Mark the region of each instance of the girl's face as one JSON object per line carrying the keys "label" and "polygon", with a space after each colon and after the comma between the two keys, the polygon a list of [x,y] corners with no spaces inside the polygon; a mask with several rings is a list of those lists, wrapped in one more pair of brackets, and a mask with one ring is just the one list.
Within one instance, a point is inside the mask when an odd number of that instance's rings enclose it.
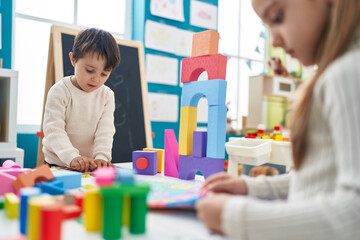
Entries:
{"label": "girl's face", "polygon": [[331,0],[252,0],[253,6],[255,11],[263,21],[269,27],[272,38],[272,45],[275,47],[282,47],[287,53],[296,58],[306,66],[316,64],[316,54],[320,44],[321,36],[325,27],[328,15]]}
{"label": "girl's face", "polygon": [[73,84],[80,89],[86,92],[91,92],[97,89],[103,85],[107,80],[111,72],[110,70],[104,70],[106,62],[106,59],[96,53],[87,53],[76,61],[75,60],[72,53],[70,52],[69,56],[72,64],[74,67],[75,72],[75,76],[72,80]]}

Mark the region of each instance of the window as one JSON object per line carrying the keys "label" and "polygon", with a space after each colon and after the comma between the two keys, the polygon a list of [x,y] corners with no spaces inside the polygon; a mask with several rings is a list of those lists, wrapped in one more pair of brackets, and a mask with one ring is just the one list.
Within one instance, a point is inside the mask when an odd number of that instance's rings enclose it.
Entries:
{"label": "window", "polygon": [[258,75],[264,72],[265,68],[266,36],[266,28],[254,11],[251,4],[251,0],[219,0],[218,13],[218,30],[220,35],[219,48],[219,52],[228,56],[227,71],[226,79],[228,83],[227,88],[227,102],[230,102],[229,107],[228,115],[232,120],[232,127],[235,129],[242,129],[242,116],[248,116],[248,97],[249,76]]}
{"label": "window", "polygon": [[38,131],[42,115],[45,87],[50,29],[53,24],[76,28],[94,27],[101,28],[110,32],[117,38],[126,39],[131,39],[131,14],[132,0],[23,0],[16,0],[14,5],[15,7],[15,18],[14,23],[15,27],[14,48],[14,69],[19,70],[18,95],[18,104],[17,125],[30,125],[31,131]]}

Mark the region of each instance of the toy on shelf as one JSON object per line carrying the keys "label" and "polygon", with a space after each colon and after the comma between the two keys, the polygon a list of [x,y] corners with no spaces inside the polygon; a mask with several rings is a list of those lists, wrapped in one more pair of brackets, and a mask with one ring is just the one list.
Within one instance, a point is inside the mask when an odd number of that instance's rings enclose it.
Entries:
{"label": "toy on shelf", "polygon": [[290,76],[285,66],[283,66],[280,58],[278,57],[271,57],[269,61],[268,62],[269,67],[274,71],[274,75],[278,75],[286,77]]}

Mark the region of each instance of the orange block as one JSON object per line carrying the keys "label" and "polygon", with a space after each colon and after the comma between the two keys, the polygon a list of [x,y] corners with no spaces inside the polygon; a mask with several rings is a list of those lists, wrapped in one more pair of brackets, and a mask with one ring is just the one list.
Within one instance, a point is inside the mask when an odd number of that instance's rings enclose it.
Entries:
{"label": "orange block", "polygon": [[218,54],[219,33],[215,31],[211,30],[206,30],[208,31],[205,31],[193,34],[192,47],[192,52],[191,57],[196,57],[201,56]]}
{"label": "orange block", "polygon": [[44,181],[49,181],[55,178],[54,174],[52,172],[47,164],[38,167],[33,170],[33,171],[26,173],[21,174],[17,176],[16,180],[14,180],[12,184],[16,191],[19,191],[21,188],[26,187],[33,187],[36,183]]}
{"label": "orange block", "polygon": [[186,82],[197,81],[201,73],[205,71],[208,73],[208,80],[215,79],[221,79],[226,80],[226,73],[227,57],[221,54],[215,54],[217,55],[212,55],[197,57],[188,58],[184,58],[182,61],[181,82]]}

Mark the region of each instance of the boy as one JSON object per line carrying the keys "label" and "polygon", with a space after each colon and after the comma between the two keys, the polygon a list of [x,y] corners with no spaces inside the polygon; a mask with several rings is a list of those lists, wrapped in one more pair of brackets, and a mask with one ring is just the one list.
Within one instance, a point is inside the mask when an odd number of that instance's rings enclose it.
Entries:
{"label": "boy", "polygon": [[65,77],[60,81],[51,87],[48,93],[44,117],[43,128],[44,132],[43,145],[43,150],[45,158],[45,163],[52,165],[63,166],[67,165],[78,171],[85,172],[89,170],[93,170],[100,166],[111,166],[111,152],[114,133],[115,135],[114,118],[114,111],[115,107],[113,91],[108,87],[104,85],[110,75],[112,70],[117,67],[120,61],[120,56],[119,49],[113,36],[109,33],[103,30],[92,28],[81,32],[76,36],[72,50],[69,54],[70,59],[75,71],[75,75]]}

